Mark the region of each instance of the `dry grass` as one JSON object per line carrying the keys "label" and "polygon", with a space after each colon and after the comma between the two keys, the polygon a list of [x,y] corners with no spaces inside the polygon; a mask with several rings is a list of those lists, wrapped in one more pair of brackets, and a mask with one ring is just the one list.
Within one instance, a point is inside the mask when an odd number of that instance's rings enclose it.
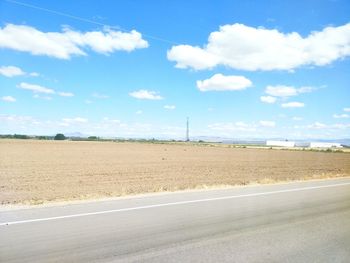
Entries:
{"label": "dry grass", "polygon": [[143,193],[189,189],[208,188],[215,186],[224,186],[241,185],[255,183],[268,183],[291,180],[299,180],[345,176],[350,176],[350,154],[316,152],[222,147],[215,147],[180,144],[117,143],[109,142],[36,141],[29,140],[0,140],[0,204],[38,204],[46,202],[70,200],[91,199],[120,196]]}

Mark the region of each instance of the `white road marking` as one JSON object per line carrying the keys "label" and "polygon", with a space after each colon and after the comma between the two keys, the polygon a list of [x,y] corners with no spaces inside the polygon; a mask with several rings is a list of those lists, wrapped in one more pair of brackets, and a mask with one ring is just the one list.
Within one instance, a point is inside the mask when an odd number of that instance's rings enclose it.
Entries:
{"label": "white road marking", "polygon": [[303,191],[310,190],[326,188],[342,186],[350,185],[350,182],[347,183],[342,183],[327,185],[316,186],[297,188],[272,191],[256,193],[228,196],[202,199],[183,201],[166,203],[134,207],[109,210],[100,211],[96,212],[83,213],[68,215],[52,217],[33,219],[24,220],[1,223],[0,222],[0,226],[4,226],[37,222],[56,220],[62,219],[82,217],[86,216],[99,215],[113,213],[132,211],[160,207],[173,206],[187,204],[206,202],[213,201],[233,199],[240,198],[261,196],[268,195],[283,193]]}

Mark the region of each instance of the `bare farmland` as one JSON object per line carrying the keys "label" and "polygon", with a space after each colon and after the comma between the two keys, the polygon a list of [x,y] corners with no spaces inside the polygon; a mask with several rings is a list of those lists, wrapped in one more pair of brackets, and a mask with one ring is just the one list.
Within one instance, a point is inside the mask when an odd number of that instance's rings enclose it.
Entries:
{"label": "bare farmland", "polygon": [[229,185],[246,184],[254,182],[270,182],[290,180],[300,180],[312,178],[323,178],[343,176],[350,176],[350,154],[344,153],[332,153],[239,148],[202,146],[190,144],[161,144],[139,143],[91,142],[55,141],[10,140],[0,140],[0,204],[24,203],[35,204],[51,201],[58,201],[88,199],[143,193]]}

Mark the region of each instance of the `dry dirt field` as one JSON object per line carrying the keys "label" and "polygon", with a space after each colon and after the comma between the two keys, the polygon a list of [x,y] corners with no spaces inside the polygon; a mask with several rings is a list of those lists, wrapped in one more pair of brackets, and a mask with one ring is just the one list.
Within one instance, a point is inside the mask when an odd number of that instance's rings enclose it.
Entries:
{"label": "dry dirt field", "polygon": [[45,202],[99,198],[151,192],[166,191],[217,186],[225,186],[258,182],[265,183],[288,180],[302,180],[312,178],[323,178],[343,176],[350,176],[350,153],[335,153],[239,148],[202,146],[191,144],[162,144],[140,143],[92,142],[54,141],[12,140],[2,139],[0,143],[0,204],[40,204]]}

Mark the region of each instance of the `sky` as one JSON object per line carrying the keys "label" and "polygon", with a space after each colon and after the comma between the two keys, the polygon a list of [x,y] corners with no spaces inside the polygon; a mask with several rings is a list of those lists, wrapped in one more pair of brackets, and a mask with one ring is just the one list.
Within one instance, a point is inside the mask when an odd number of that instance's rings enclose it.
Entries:
{"label": "sky", "polygon": [[200,136],[244,139],[263,138],[301,139],[337,139],[350,138],[350,2],[346,0],[288,1],[184,1],[137,0],[123,1],[68,1],[0,0],[0,134],[52,135],[58,133],[77,133],[105,137],[156,138],[180,139],[185,137],[187,116],[190,121],[190,136],[194,138]]}

